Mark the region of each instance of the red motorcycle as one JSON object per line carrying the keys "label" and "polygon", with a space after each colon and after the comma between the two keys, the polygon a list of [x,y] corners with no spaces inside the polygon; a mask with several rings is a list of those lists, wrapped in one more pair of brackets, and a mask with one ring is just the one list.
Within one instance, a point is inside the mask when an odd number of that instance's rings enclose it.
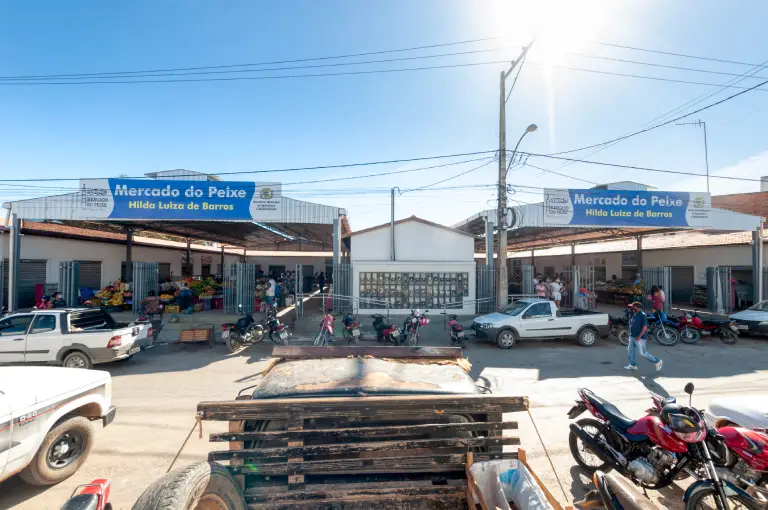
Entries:
{"label": "red motorcycle", "polygon": [[740,427],[725,426],[720,428],[716,431],[724,437],[725,444],[731,453],[724,466],[718,468],[718,473],[722,479],[727,480],[743,489],[757,499],[761,500],[764,504],[768,502],[768,434]]}
{"label": "red motorcycle", "polygon": [[[569,419],[575,419],[587,410],[595,417],[582,419],[570,425],[569,445],[572,455],[579,466],[591,473],[613,469],[645,489],[660,489],[669,485],[686,473],[698,479],[698,472],[706,473],[707,478],[693,483],[685,493],[686,510],[698,509],[710,499],[714,508],[729,510],[732,504],[756,510],[763,506],[745,491],[729,481],[720,479],[707,444],[707,427],[699,411],[692,407],[679,405],[671,399],[657,396],[653,399],[662,410],[633,421],[624,415],[612,404],[584,388],[577,392],[580,398],[568,413]],[[693,392],[693,384],[687,383],[685,390],[690,396]],[[714,440],[722,440],[722,436],[714,436]]]}
{"label": "red motorcycle", "polygon": [[378,314],[370,315],[374,320],[373,327],[376,332],[378,342],[387,341],[395,345],[400,345],[402,342],[400,338],[400,331],[396,324],[391,324],[385,321],[384,315]]}
{"label": "red motorcycle", "polygon": [[418,342],[419,334],[418,332],[420,327],[428,325],[430,321],[426,313],[430,311],[428,309],[423,312],[417,309],[415,310],[411,310],[411,314],[405,319],[403,327],[404,334],[410,346],[416,346]]}
{"label": "red motorcycle", "polygon": [[61,510],[111,510],[112,506],[109,502],[111,484],[109,480],[105,479],[95,479],[89,484],[81,485],[75,488],[72,494],[65,504],[61,508]]}
{"label": "red motorcycle", "polygon": [[714,319],[702,320],[696,312],[692,314],[688,313],[679,318],[680,330],[682,333],[684,327],[692,333],[694,330],[697,334],[685,335],[681,334],[681,340],[685,343],[693,344],[699,341],[702,336],[718,335],[725,344],[733,344],[738,341],[739,331],[734,321],[728,320],[716,320]]}
{"label": "red motorcycle", "polygon": [[[447,315],[449,321],[448,324],[450,332],[451,344],[453,345],[458,344],[462,349],[466,349],[466,333],[465,333],[462,325],[458,322],[458,318],[456,314]],[[445,315],[445,312],[440,314]]]}

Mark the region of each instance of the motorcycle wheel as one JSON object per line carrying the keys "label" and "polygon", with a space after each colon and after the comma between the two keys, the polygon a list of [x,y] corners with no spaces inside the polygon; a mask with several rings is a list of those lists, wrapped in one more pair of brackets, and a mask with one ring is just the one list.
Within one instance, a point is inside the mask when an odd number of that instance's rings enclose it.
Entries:
{"label": "motorcycle wheel", "polygon": [[655,333],[655,337],[657,342],[662,345],[667,346],[673,346],[679,342],[680,338],[680,333],[675,329],[667,327],[663,328],[658,328]]}
{"label": "motorcycle wheel", "polygon": [[[709,488],[696,491],[690,499],[686,503],[685,510],[712,510],[720,508],[718,491],[714,488]],[[731,509],[738,509],[761,510],[762,506],[756,501],[750,498],[746,498],[737,494],[730,494],[726,496]]]}
{"label": "motorcycle wheel", "polygon": [[[598,456],[590,451],[572,430],[569,434],[569,447],[572,455],[577,464],[584,470],[591,474],[599,470],[605,472],[611,471],[612,467],[610,463],[603,462]],[[605,427],[603,423],[595,419],[589,418],[585,418],[575,422],[594,437],[601,435],[606,442],[610,442],[608,438],[602,431]],[[584,457],[589,454],[589,458]]]}
{"label": "motorcycle wheel", "polygon": [[627,346],[629,345],[630,335],[629,336],[629,331],[625,328],[621,328],[616,335],[616,336],[622,345]]}
{"label": "motorcycle wheel", "polygon": [[738,337],[735,333],[730,330],[723,329],[721,332],[721,342],[728,344],[733,344],[737,343]]}
{"label": "motorcycle wheel", "polygon": [[700,339],[701,335],[698,329],[692,327],[686,326],[680,334],[680,339],[681,337],[682,342],[689,344],[693,344],[697,343]]}
{"label": "motorcycle wheel", "polygon": [[263,341],[264,337],[264,332],[263,328],[259,327],[255,327],[252,333],[253,343],[259,343]]}
{"label": "motorcycle wheel", "polygon": [[241,346],[240,340],[239,339],[239,335],[233,331],[232,331],[227,339],[227,347],[229,352],[232,353],[236,352]]}
{"label": "motorcycle wheel", "polygon": [[416,346],[418,341],[418,337],[417,332],[413,331],[409,334],[408,339],[408,344],[411,346]]}

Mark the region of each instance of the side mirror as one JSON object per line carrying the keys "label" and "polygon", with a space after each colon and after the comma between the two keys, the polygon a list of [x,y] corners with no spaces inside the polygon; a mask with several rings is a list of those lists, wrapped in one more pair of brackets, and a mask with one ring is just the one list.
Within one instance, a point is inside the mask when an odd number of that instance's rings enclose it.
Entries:
{"label": "side mirror", "polygon": [[692,395],[694,391],[695,388],[693,383],[690,382],[686,384],[684,388],[684,392],[689,395]]}

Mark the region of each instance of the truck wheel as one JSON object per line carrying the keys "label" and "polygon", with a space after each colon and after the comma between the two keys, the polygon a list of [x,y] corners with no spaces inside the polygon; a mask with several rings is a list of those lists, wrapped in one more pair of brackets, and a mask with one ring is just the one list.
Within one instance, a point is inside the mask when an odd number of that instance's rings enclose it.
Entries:
{"label": "truck wheel", "polygon": [[156,481],[144,491],[133,506],[133,510],[188,510],[199,509],[246,510],[246,504],[243,496],[227,469],[215,463],[209,462],[200,462],[175,470]]}
{"label": "truck wheel", "polygon": [[585,347],[589,347],[593,346],[597,339],[597,332],[593,329],[588,327],[581,330],[578,335],[578,340],[579,344]]}
{"label": "truck wheel", "polygon": [[47,433],[37,452],[30,463],[20,474],[21,479],[28,484],[38,486],[44,486],[56,484],[72,476],[85,461],[89,454],[93,444],[93,431],[89,420],[84,417],[76,416],[65,420],[56,426]]}
{"label": "truck wheel", "polygon": [[497,344],[500,348],[505,349],[509,349],[514,346],[517,340],[516,334],[511,330],[503,330],[498,333],[497,338]]}
{"label": "truck wheel", "polygon": [[62,367],[73,368],[77,368],[88,369],[92,368],[92,363],[88,355],[81,351],[72,351],[65,356],[62,362]]}

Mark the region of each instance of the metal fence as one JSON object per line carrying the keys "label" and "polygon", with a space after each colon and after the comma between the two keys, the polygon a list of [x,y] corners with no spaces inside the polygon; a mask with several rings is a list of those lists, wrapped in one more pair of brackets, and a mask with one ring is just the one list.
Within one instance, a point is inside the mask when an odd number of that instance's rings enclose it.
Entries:
{"label": "metal fence", "polygon": [[224,304],[224,311],[227,313],[237,313],[242,305],[242,311],[253,311],[255,307],[255,295],[257,266],[255,264],[235,263],[225,263],[223,270],[223,280],[222,280]]}
{"label": "metal fence", "polygon": [[148,297],[150,291],[153,291],[157,296],[159,289],[159,262],[133,262],[132,264],[132,281],[131,285],[132,299],[132,308],[134,313],[142,313],[143,309],[143,300]]}
{"label": "metal fence", "polygon": [[79,277],[79,262],[66,261],[64,262],[60,262],[59,273],[59,279],[58,290],[62,293],[62,297],[67,304],[71,306],[76,306],[79,302],[79,291],[78,287]]}
{"label": "metal fence", "polygon": [[5,277],[5,270],[6,272],[5,262],[0,254],[0,309],[5,306],[7,306],[6,296],[7,288],[8,284]]}
{"label": "metal fence", "polygon": [[644,306],[651,307],[651,302],[648,298],[652,286],[663,287],[664,294],[669,298],[664,301],[664,311],[669,312],[671,305],[672,288],[671,267],[664,266],[662,267],[643,267],[641,275],[643,284],[643,300]]}
{"label": "metal fence", "polygon": [[733,296],[734,291],[731,284],[732,280],[731,266],[712,266],[707,268],[707,309],[713,313],[724,314],[729,314],[733,311],[735,296]]}
{"label": "metal fence", "polygon": [[294,285],[295,293],[295,297],[296,301],[295,306],[296,317],[299,318],[303,316],[303,264],[296,264],[294,277],[295,279]]}
{"label": "metal fence", "polygon": [[481,314],[491,313],[496,310],[496,272],[494,266],[483,265],[476,268],[476,313]]}
{"label": "metal fence", "polygon": [[333,308],[336,310],[347,310],[352,306],[354,301],[353,294],[353,269],[351,264],[344,263],[333,265],[332,282],[332,288],[328,291],[333,293]]}

